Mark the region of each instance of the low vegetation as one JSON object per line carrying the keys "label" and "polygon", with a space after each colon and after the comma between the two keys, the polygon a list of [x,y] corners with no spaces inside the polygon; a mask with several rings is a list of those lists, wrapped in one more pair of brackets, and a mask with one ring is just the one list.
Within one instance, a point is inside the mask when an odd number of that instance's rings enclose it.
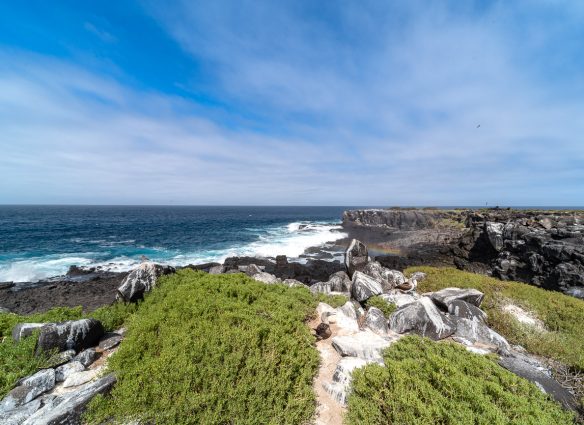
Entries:
{"label": "low vegetation", "polygon": [[387,319],[398,307],[394,304],[388,302],[379,296],[373,296],[366,301],[366,305],[369,307],[375,307],[381,310]]}
{"label": "low vegetation", "polygon": [[138,420],[142,423],[171,424],[235,423],[240,424],[301,424],[311,420],[315,405],[312,383],[320,359],[314,345],[314,339],[304,321],[316,308],[316,298],[305,288],[288,288],[283,285],[267,285],[254,281],[243,274],[213,275],[182,269],[176,274],[164,277],[127,323],[128,335],[118,352],[110,361],[109,368],[117,374],[118,382],[109,396],[95,398],[85,418],[91,423]]}
{"label": "low vegetation", "polygon": [[322,302],[327,304],[335,308],[339,307],[345,304],[350,299],[343,295],[331,295],[320,293],[315,293],[314,296],[318,302]]}
{"label": "low vegetation", "polygon": [[[487,276],[470,273],[451,268],[415,267],[405,271],[409,273],[416,271],[424,271],[428,277],[419,284],[418,292],[436,291],[448,287],[475,288],[484,293],[485,297],[481,307],[487,312],[489,325],[508,339],[511,343],[522,345],[530,352],[559,361],[576,370],[584,370],[584,305],[584,301],[557,292],[549,291],[523,283],[502,281]],[[538,330],[532,326],[522,324],[501,308],[510,302],[535,315],[545,324],[545,330]]]}
{"label": "low vegetation", "polygon": [[438,343],[415,336],[408,336],[389,347],[384,354],[385,366],[374,364],[356,370],[353,375],[353,391],[349,397],[346,421],[348,425],[379,424],[447,424],[456,425],[479,424],[491,425],[524,424],[552,425],[573,424],[573,416],[547,397],[534,385],[502,368],[491,358],[470,353],[460,346],[450,343]]}

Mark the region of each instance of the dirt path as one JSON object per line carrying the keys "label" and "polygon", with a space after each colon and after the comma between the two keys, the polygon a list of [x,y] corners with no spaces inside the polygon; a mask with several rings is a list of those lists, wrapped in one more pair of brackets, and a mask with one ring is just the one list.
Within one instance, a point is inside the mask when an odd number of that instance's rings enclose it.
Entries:
{"label": "dirt path", "polygon": [[[316,347],[320,355],[320,365],[318,373],[314,381],[313,387],[317,398],[317,405],[314,425],[343,425],[343,416],[346,409],[342,406],[325,390],[324,385],[332,382],[332,378],[336,367],[341,357],[332,346],[332,338],[338,334],[339,330],[336,324],[330,324],[330,328],[332,333],[331,337],[317,342]],[[320,318],[315,318],[308,324],[314,330],[320,322]]]}

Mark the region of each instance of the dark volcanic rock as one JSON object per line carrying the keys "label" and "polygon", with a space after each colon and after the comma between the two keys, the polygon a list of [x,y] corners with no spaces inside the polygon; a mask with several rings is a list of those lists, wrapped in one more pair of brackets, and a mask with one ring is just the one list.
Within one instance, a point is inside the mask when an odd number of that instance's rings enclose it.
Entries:
{"label": "dark volcanic rock", "polygon": [[104,329],[101,323],[94,319],[81,319],[81,320],[58,323],[52,323],[42,326],[37,345],[37,352],[49,352],[54,349],[61,351],[72,349],[76,351],[96,345],[104,334]]}
{"label": "dark volcanic rock", "polygon": [[339,271],[344,270],[344,266],[338,261],[330,261],[310,259],[304,264],[293,262],[283,261],[285,257],[281,256],[279,265],[269,259],[253,257],[230,257],[225,260],[224,265],[225,271],[235,270],[239,271],[241,266],[248,266],[254,264],[259,267],[263,267],[263,271],[273,275],[282,280],[293,279],[306,284],[310,284],[327,281],[331,275]]}
{"label": "dark volcanic rock", "polygon": [[384,267],[401,270],[407,267],[419,265],[452,265],[472,272],[490,274],[502,279],[521,281],[552,290],[557,290],[576,297],[584,298],[584,211],[531,211],[494,208],[489,210],[433,210],[429,209],[409,210],[399,209],[346,211],[343,216],[343,225],[350,235],[358,234],[363,241],[382,246],[384,250],[396,251],[395,255],[375,254],[375,259]]}
{"label": "dark volcanic rock", "polygon": [[15,313],[23,315],[44,312],[56,306],[71,307],[82,306],[84,311],[92,311],[102,306],[112,304],[116,299],[117,290],[127,273],[100,272],[93,275],[88,275],[90,279],[83,281],[74,281],[66,279],[59,281],[53,281],[49,284],[45,282],[40,282],[34,285],[30,284],[26,289],[15,290],[20,284],[9,290],[1,291],[0,306],[6,308]]}

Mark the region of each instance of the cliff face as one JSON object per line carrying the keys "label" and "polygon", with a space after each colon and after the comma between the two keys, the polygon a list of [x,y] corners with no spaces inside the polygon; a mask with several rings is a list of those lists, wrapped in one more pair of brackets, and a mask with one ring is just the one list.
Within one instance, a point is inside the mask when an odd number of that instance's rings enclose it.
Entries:
{"label": "cliff face", "polygon": [[440,228],[457,223],[462,224],[467,216],[463,211],[451,211],[426,209],[422,210],[404,209],[366,209],[364,210],[348,210],[343,213],[343,225],[348,226],[365,226],[376,227],[381,226],[398,230],[408,230]]}
{"label": "cliff face", "polygon": [[[494,209],[490,210],[411,210],[389,209],[385,210],[364,210],[346,211],[343,215],[343,222],[346,227],[365,227],[371,230],[377,228],[387,232],[388,228],[402,239],[416,241],[408,248],[417,264],[424,263],[424,254],[427,250],[422,242],[432,240],[432,233],[444,233],[448,228],[450,237],[439,242],[441,253],[451,258],[455,265],[462,269],[483,271],[505,280],[516,280],[579,297],[584,299],[584,211],[531,211]],[[425,235],[421,239],[415,235]]]}

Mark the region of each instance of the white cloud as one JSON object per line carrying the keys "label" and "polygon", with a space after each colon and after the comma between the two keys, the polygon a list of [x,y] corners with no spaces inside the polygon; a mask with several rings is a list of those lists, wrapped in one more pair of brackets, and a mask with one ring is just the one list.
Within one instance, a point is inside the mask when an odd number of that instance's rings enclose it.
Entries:
{"label": "white cloud", "polygon": [[[346,3],[331,13],[335,24],[308,18],[294,5],[245,3],[238,9],[228,8],[220,1],[204,9],[185,1],[179,7],[163,10],[152,7],[151,12],[188,53],[205,62],[213,71],[218,83],[213,92],[235,109],[252,110],[264,126],[260,132],[252,119],[233,131],[228,114],[212,120],[202,104],[160,93],[138,91],[75,66],[42,57],[12,53],[9,65],[0,68],[0,150],[0,202],[192,203],[207,204],[429,204],[576,205],[584,200],[584,119],[584,103],[578,91],[567,94],[567,82],[542,77],[545,69],[531,69],[524,61],[540,53],[545,56],[548,37],[559,37],[553,20],[554,34],[542,34],[537,20],[521,24],[526,38],[538,33],[538,40],[525,42],[507,23],[518,12],[503,1],[479,15],[414,2],[404,10],[387,10],[375,3]],[[542,1],[531,8],[548,7]],[[577,77],[566,80],[576,85]]]}

